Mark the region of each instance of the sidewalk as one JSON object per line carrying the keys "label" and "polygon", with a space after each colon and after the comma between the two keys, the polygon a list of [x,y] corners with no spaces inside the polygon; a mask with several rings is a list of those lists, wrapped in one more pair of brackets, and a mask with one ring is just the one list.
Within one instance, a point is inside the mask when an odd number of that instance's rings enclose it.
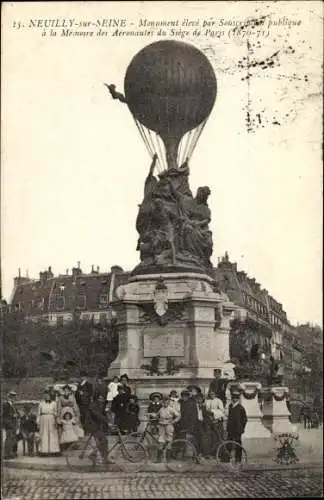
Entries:
{"label": "sidewalk", "polygon": [[[69,472],[65,457],[19,457],[15,459],[3,461],[3,465],[9,468],[54,471],[62,471]],[[237,470],[244,471],[281,470],[318,468],[322,469],[322,461],[318,460],[300,460],[298,463],[290,465],[278,465],[272,458],[254,459],[251,458],[246,464],[242,464]],[[204,462],[194,466],[194,472],[201,472],[232,471],[237,468],[229,464],[219,464],[214,460],[205,460]],[[148,462],[141,472],[157,472],[161,473],[169,471],[164,463],[152,463]],[[112,464],[105,471],[120,472],[119,466]],[[98,472],[103,471],[99,465]]]}
{"label": "sidewalk", "polygon": [[[323,428],[307,430],[299,427],[299,441],[296,447],[296,453],[299,459],[298,463],[291,465],[279,465],[274,461],[275,455],[275,442],[273,449],[269,455],[262,455],[262,450],[253,456],[249,456],[248,462],[239,468],[240,471],[251,471],[291,469],[323,468]],[[19,457],[11,460],[3,460],[3,465],[10,468],[39,470],[68,471],[68,467],[64,456],[58,457],[30,457],[22,455],[22,450],[18,448]],[[214,460],[204,460],[203,463],[195,465],[195,471],[200,472],[233,470],[233,466],[226,464],[219,464]],[[143,470],[147,472],[166,472],[167,470],[165,463],[154,463],[148,462]],[[110,464],[108,471],[121,471],[116,465]]]}

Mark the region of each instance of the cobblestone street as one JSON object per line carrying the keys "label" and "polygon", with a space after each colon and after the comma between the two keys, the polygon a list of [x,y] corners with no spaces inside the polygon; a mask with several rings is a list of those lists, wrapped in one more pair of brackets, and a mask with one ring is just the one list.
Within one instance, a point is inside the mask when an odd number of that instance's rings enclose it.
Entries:
{"label": "cobblestone street", "polygon": [[181,475],[165,473],[141,473],[137,474],[95,473],[83,475],[75,473],[6,469],[3,473],[2,496],[3,500],[32,500],[63,499],[67,500],[87,498],[93,499],[128,498],[224,498],[239,497],[243,498],[292,497],[323,497],[323,476],[320,469],[305,469],[266,471],[242,471],[207,473],[192,473],[188,475]]}

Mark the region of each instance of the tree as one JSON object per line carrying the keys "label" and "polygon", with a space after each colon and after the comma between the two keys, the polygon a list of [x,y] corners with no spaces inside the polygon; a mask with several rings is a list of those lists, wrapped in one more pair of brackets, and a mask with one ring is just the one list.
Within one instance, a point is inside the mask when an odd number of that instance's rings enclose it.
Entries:
{"label": "tree", "polygon": [[3,320],[3,373],[4,377],[20,378],[34,376],[52,376],[57,379],[66,379],[74,376],[78,376],[81,370],[97,372],[107,370],[112,360],[116,357],[118,346],[118,338],[114,329],[107,325],[95,325],[90,321],[82,321],[77,318],[65,325],[59,326],[49,326],[47,321],[27,322],[21,314],[10,314]]}
{"label": "tree", "polygon": [[301,384],[303,388],[304,395],[308,394],[313,397],[317,395],[318,396],[323,397],[323,331],[321,327],[317,325],[313,325],[309,323],[296,326],[296,332],[302,348],[302,367],[299,374]]}

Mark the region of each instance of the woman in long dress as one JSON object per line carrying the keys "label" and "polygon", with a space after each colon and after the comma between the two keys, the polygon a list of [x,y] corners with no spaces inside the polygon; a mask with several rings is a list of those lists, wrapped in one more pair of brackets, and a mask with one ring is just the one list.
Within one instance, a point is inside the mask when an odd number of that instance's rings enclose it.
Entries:
{"label": "woman in long dress", "polygon": [[39,453],[48,455],[51,454],[56,454],[60,453],[59,439],[57,425],[57,418],[58,414],[57,409],[57,404],[55,401],[51,401],[51,397],[48,392],[44,394],[43,400],[39,404],[38,422],[39,428]]}
{"label": "woman in long dress", "polygon": [[[60,424],[62,423],[62,419],[67,409],[69,410],[73,416],[74,424],[74,428],[76,433],[80,438],[84,436],[83,430],[80,424],[80,411],[74,395],[70,386],[67,383],[62,389],[63,393],[59,396],[57,400],[58,416],[58,420]],[[58,430],[61,431],[63,426],[60,425],[61,428]]]}

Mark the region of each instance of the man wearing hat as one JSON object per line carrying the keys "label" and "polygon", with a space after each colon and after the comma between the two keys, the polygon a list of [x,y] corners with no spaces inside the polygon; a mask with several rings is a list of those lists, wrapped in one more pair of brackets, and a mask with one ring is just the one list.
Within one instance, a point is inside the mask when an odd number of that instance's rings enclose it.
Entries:
{"label": "man wearing hat", "polygon": [[106,377],[102,374],[100,373],[98,376],[97,382],[95,386],[94,397],[96,398],[97,394],[98,395],[102,396],[105,400],[107,400],[108,388],[108,377]]}
{"label": "man wearing hat", "polygon": [[198,418],[198,408],[197,404],[196,397],[192,396],[194,391],[189,392],[188,390],[181,391],[180,408],[180,412],[181,416],[179,421],[176,426],[175,430],[178,438],[185,438],[190,439],[193,437],[195,430],[197,426]]}
{"label": "man wearing hat", "polygon": [[6,437],[4,447],[4,459],[10,459],[17,457],[17,439],[18,417],[19,417],[18,412],[15,406],[15,403],[17,395],[15,391],[10,391],[7,396],[7,400],[3,404],[2,412],[3,420],[3,427],[6,432]]}
{"label": "man wearing hat", "polygon": [[[227,440],[234,441],[241,445],[242,443],[242,435],[244,432],[247,421],[247,417],[245,409],[240,403],[240,390],[232,388],[234,389],[231,392],[231,399],[232,401],[229,407],[227,425]],[[237,463],[241,462],[242,454],[242,449],[239,447],[235,447],[235,460]]]}
{"label": "man wearing hat", "polygon": [[80,374],[81,380],[76,391],[75,396],[76,401],[79,407],[80,413],[80,417],[81,423],[86,434],[87,433],[86,424],[86,417],[88,410],[90,404],[92,399],[93,393],[93,386],[89,381],[86,372],[82,371]]}
{"label": "man wearing hat", "polygon": [[225,394],[228,381],[229,380],[221,378],[222,373],[221,369],[215,369],[214,372],[214,378],[211,382],[209,388],[209,393],[214,393],[218,399],[222,400],[224,407],[226,404],[226,394]]}
{"label": "man wearing hat", "polygon": [[189,391],[190,395],[192,398],[196,398],[202,392],[199,386],[195,385],[190,385],[187,387],[187,391]]}

